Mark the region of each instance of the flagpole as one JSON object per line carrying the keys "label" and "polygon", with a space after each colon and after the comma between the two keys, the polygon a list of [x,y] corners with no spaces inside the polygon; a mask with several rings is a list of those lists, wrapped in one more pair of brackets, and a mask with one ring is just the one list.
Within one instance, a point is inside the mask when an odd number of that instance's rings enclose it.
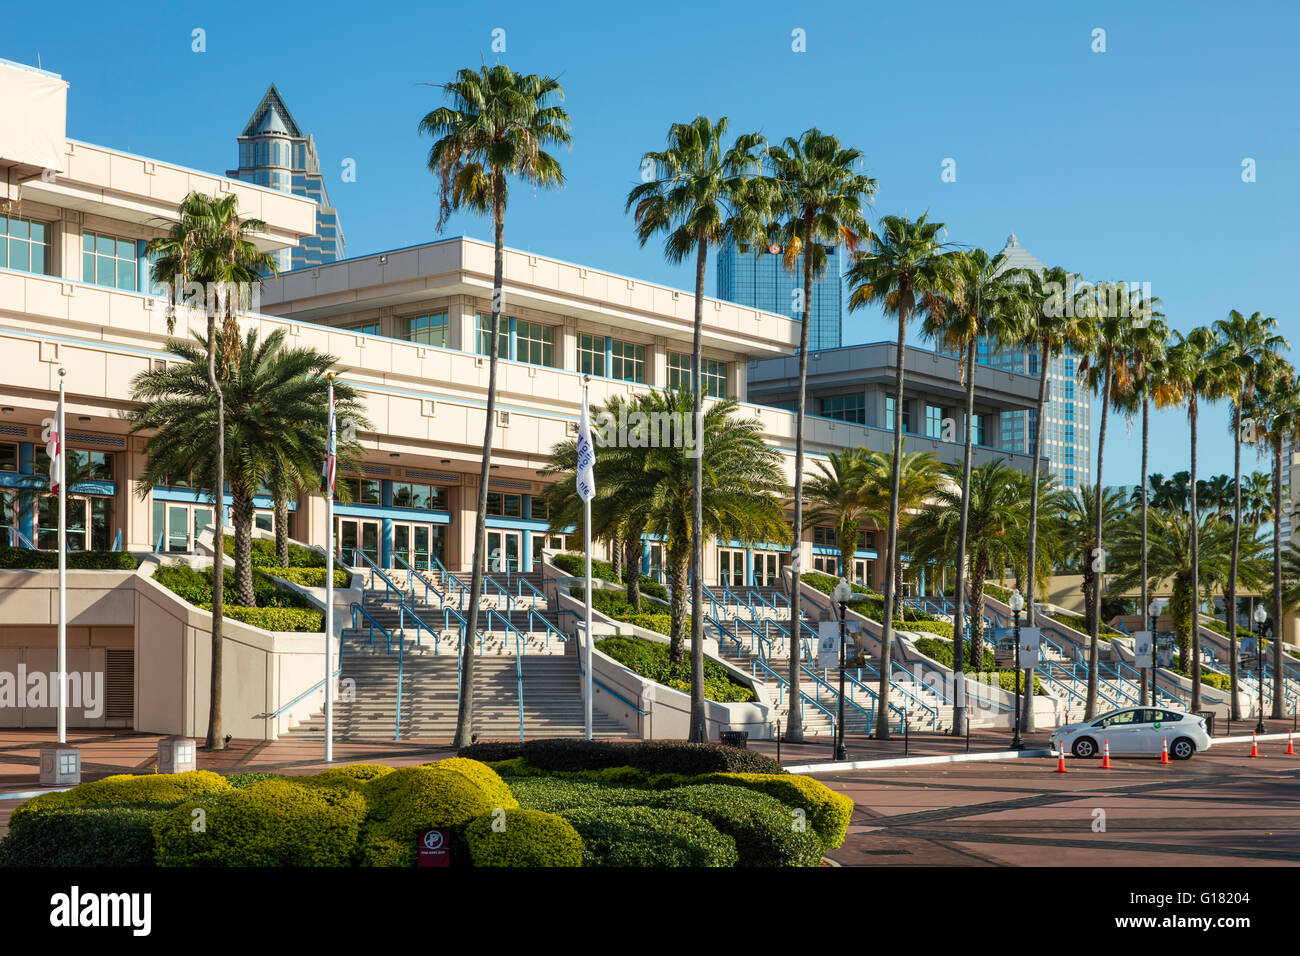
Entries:
{"label": "flagpole", "polygon": [[328,424],[325,483],[327,538],[326,597],[325,626],[325,730],[324,761],[328,763],[333,760],[333,669],[334,611],[334,516],[333,495],[334,463],[330,460],[336,453],[336,428],[334,410],[334,371],[327,374],[328,382]]}
{"label": "flagpole", "polygon": [[[593,643],[592,624],[592,568],[591,545],[591,493],[583,494],[584,506],[585,602],[585,634],[584,657],[585,698],[584,717],[584,731],[586,740],[591,740],[593,735],[593,704],[592,647]],[[589,376],[584,376],[582,420],[584,435],[579,437],[590,443],[589,413]]]}
{"label": "flagpole", "polygon": [[57,655],[57,721],[58,743],[66,744],[66,615],[67,611],[66,590],[66,457],[64,431],[64,378],[67,370],[59,367],[59,397],[56,418],[57,440],[57,459],[51,462],[51,468],[57,472],[58,491],[58,606]]}

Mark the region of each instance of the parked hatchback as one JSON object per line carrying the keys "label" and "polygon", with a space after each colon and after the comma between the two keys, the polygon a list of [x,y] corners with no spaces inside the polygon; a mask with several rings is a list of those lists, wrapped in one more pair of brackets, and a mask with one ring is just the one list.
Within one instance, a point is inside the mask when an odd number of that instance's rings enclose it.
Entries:
{"label": "parked hatchback", "polygon": [[1210,749],[1211,741],[1204,719],[1182,712],[1161,708],[1140,707],[1113,711],[1087,722],[1070,724],[1057,729],[1051,736],[1051,745],[1058,750],[1069,749],[1077,758],[1097,757],[1108,742],[1111,755],[1158,755],[1167,740],[1170,755],[1176,759],[1187,759],[1197,752]]}

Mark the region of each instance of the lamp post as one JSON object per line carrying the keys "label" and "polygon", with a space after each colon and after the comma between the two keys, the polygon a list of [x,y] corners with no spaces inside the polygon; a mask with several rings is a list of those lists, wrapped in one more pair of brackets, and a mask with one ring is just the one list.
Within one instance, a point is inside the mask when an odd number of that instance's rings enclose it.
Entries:
{"label": "lamp post", "polygon": [[1016,648],[1013,662],[1016,678],[1016,701],[1015,728],[1011,748],[1015,750],[1024,750],[1024,743],[1021,736],[1021,671],[1019,666],[1020,640],[1020,617],[1025,605],[1025,599],[1017,589],[1012,591],[1008,601],[1008,605],[1013,613],[1014,623],[1014,633]]}
{"label": "lamp post", "polygon": [[1157,600],[1153,598],[1146,610],[1151,621],[1151,706],[1158,706],[1157,695],[1157,635],[1156,628],[1159,611],[1159,606]]}
{"label": "lamp post", "polygon": [[853,592],[846,579],[842,578],[833,590],[831,597],[839,606],[839,683],[838,694],[837,741],[835,755],[837,761],[847,761],[847,752],[844,740],[844,709],[845,669],[846,665],[845,650],[846,606]]}
{"label": "lamp post", "polygon": [[[1256,635],[1255,648],[1257,656],[1258,690],[1259,707],[1257,724],[1255,730],[1257,734],[1264,734],[1266,730],[1263,719],[1264,702],[1263,698],[1264,676],[1264,656],[1261,641],[1264,622],[1268,616],[1265,607],[1261,604],[1256,606],[1253,616],[1256,625]],[[1231,691],[1235,694],[1235,688]]]}

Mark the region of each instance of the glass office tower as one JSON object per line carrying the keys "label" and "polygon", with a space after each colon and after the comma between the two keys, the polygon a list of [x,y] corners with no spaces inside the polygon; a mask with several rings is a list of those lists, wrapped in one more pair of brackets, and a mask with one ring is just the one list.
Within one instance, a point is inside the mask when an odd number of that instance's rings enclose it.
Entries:
{"label": "glass office tower", "polygon": [[[803,259],[799,257],[795,271],[791,272],[783,267],[781,254],[771,254],[766,248],[744,254],[734,245],[722,247],[717,256],[717,298],[795,318],[802,318],[796,310],[803,285]],[[842,346],[842,260],[840,247],[827,247],[827,266],[822,275],[813,281],[812,322],[809,331],[809,351]]]}

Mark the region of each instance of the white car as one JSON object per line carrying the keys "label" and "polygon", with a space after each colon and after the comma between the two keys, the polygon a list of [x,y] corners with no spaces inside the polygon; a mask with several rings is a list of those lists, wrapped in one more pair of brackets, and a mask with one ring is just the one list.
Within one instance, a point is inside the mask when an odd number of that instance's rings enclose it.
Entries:
{"label": "white car", "polygon": [[1170,755],[1177,759],[1187,759],[1197,752],[1208,750],[1212,744],[1204,719],[1185,713],[1164,708],[1140,707],[1113,711],[1087,722],[1064,725],[1051,735],[1053,749],[1071,751],[1075,757],[1088,758],[1099,756],[1108,742],[1111,755],[1157,755],[1161,753],[1163,742],[1167,740]]}

